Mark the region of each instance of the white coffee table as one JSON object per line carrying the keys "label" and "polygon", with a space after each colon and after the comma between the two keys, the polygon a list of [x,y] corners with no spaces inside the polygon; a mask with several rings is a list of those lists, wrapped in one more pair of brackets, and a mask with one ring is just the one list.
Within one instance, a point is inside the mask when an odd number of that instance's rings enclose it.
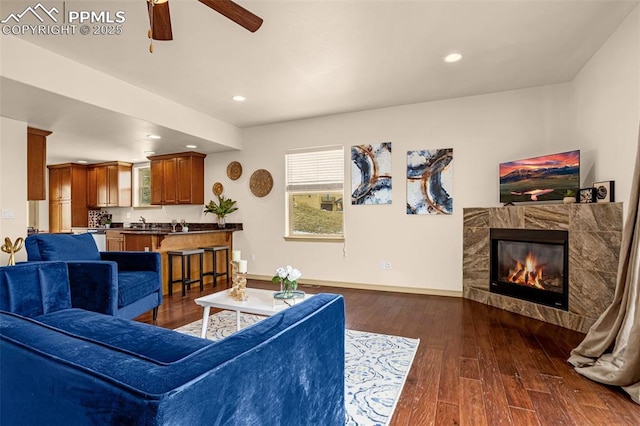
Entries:
{"label": "white coffee table", "polygon": [[[274,291],[258,289],[248,288],[246,290],[248,297],[248,301],[237,301],[229,296],[229,290],[225,290],[195,299],[195,303],[204,308],[202,326],[201,337],[205,339],[209,315],[211,308],[215,308],[236,311],[237,330],[240,330],[240,313],[242,312],[266,316],[270,316],[289,307],[291,305],[273,298]],[[311,294],[305,294],[305,297],[301,299],[295,299],[291,304],[305,300],[314,295]]]}

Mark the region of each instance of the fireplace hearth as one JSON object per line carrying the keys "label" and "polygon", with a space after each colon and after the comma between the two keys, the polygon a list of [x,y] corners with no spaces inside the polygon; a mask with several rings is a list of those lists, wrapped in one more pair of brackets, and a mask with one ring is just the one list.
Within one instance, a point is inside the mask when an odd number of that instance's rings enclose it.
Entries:
{"label": "fireplace hearth", "polygon": [[542,230],[491,228],[490,233],[490,292],[504,295],[568,311],[569,290],[568,241],[568,232],[557,230]]}
{"label": "fireplace hearth", "polygon": [[[622,237],[622,203],[537,204],[502,207],[464,208],[463,239],[463,296],[468,299],[581,332],[585,334],[613,299],[616,286],[620,244]],[[497,294],[491,287],[491,244],[490,235],[492,229],[509,229],[525,231],[548,230],[566,231],[569,237],[568,275],[564,274],[568,281],[568,290],[564,292],[569,301],[567,310],[556,308],[554,303],[546,304],[525,300],[509,295]],[[543,270],[542,278],[551,282],[555,273]],[[538,259],[536,265],[544,265],[546,261]]]}

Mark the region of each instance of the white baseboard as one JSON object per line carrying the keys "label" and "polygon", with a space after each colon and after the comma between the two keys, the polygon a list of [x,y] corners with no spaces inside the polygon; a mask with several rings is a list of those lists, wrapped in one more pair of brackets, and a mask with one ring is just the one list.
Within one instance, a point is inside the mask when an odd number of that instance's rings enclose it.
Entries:
{"label": "white baseboard", "polygon": [[[315,286],[321,286],[347,288],[366,290],[368,290],[417,294],[422,294],[440,296],[456,297],[460,298],[464,296],[462,291],[444,290],[423,288],[400,286],[394,286],[362,283],[342,282],[307,279],[301,279],[298,283],[302,286],[306,285]],[[248,274],[246,278],[260,280],[271,281],[272,276],[268,276]]]}

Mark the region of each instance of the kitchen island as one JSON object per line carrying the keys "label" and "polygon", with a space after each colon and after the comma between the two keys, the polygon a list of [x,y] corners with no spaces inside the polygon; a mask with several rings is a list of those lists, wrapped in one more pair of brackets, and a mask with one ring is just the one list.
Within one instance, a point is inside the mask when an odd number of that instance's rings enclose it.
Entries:
{"label": "kitchen island", "polygon": [[[163,294],[168,294],[168,250],[191,249],[216,245],[229,245],[229,261],[233,247],[233,233],[242,230],[242,224],[230,224],[226,227],[221,229],[215,228],[190,230],[186,232],[173,232],[169,229],[156,229],[152,228],[142,229],[123,228],[110,230],[109,232],[117,231],[123,239],[123,247],[125,251],[153,251],[161,254],[162,268],[162,278]],[[207,271],[212,271],[212,255],[205,255],[203,269]],[[199,275],[199,264],[194,256],[191,263],[192,277]],[[222,254],[217,260],[217,271],[225,270],[225,259]],[[173,269],[174,279],[179,279],[181,272],[181,268],[177,261]],[[218,284],[227,287],[226,277],[218,277]],[[204,284],[211,283],[211,277],[207,276]],[[192,285],[192,289],[200,287],[197,283]],[[175,284],[174,290],[178,290],[178,284]]]}

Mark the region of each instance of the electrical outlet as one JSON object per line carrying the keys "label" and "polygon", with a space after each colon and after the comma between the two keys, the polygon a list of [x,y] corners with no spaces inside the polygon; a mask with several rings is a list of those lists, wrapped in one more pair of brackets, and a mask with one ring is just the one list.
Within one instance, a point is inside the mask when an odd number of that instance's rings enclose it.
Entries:
{"label": "electrical outlet", "polygon": [[386,262],[383,260],[381,260],[380,263],[380,268],[381,270],[385,270],[386,268]]}
{"label": "electrical outlet", "polygon": [[131,218],[131,214],[132,213],[128,212],[126,214],[126,219],[130,219]]}
{"label": "electrical outlet", "polygon": [[255,254],[251,254],[251,261],[254,262],[255,262],[256,259]]}
{"label": "electrical outlet", "polygon": [[4,219],[15,219],[15,211],[12,209],[2,209],[1,212],[1,217]]}
{"label": "electrical outlet", "polygon": [[391,261],[387,261],[385,266],[386,266],[385,270],[392,270],[392,263]]}

